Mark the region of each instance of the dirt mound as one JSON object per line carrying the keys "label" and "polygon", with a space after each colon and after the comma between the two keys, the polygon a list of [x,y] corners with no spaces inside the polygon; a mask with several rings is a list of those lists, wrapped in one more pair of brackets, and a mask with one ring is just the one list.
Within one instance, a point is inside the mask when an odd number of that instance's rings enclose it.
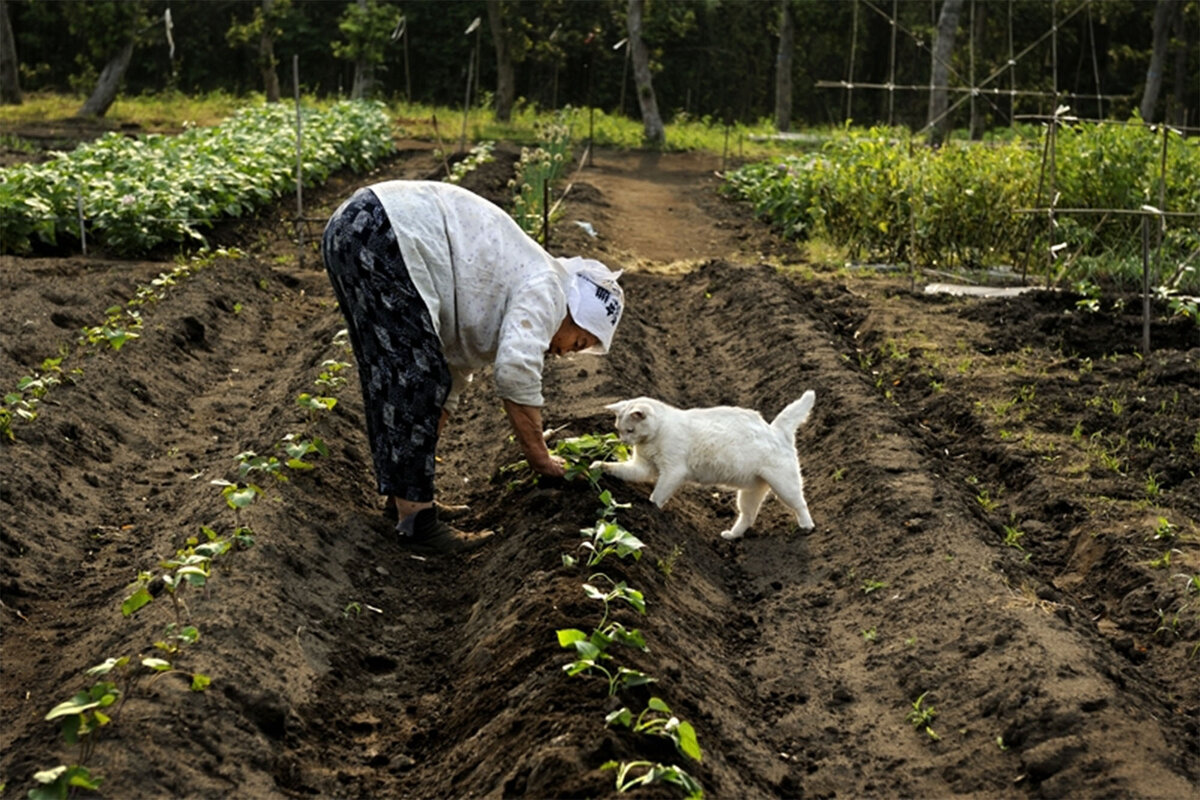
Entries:
{"label": "dirt mound", "polygon": [[[322,270],[296,264],[283,224],[261,234],[246,256],[214,259],[146,308],[141,336],[118,350],[77,348],[76,332],[172,265],[83,259],[11,259],[0,317],[0,378],[6,388],[64,348],[61,378],[4,447],[1,595],[4,635],[0,777],[5,797],[25,796],[35,771],[80,759],[44,714],[93,682],[83,671],[114,656],[152,656],[192,623],[200,639],[169,656],[179,670],[131,685],[88,762],[106,797],[618,797],[609,760],[678,763],[713,797],[950,796],[1187,797],[1200,777],[1197,593],[1200,393],[1193,328],[1145,358],[1131,355],[1123,323],[1089,329],[1070,299],[1037,295],[1000,301],[923,297],[883,278],[850,279],[759,264],[759,254],[798,252],[711,192],[714,166],[686,156],[605,153],[579,175],[551,241],[556,253],[590,253],[624,269],[629,306],[611,355],[549,361],[546,422],[563,436],[612,430],[605,402],[645,393],[679,406],[738,404],[772,415],[811,387],[818,403],[797,438],[816,530],[804,534],[773,498],[746,539],[732,544],[716,536],[735,514],[732,493],[687,486],[661,511],[647,501],[649,487],[603,483],[623,503],[617,519],[647,544],[642,560],[567,565],[602,506],[586,484],[513,483],[497,471],[520,458],[486,374],[472,385],[440,448],[442,499],[472,506],[463,526],[496,528],[495,541],[465,559],[417,559],[396,546],[373,490],[356,377],[336,388],[327,361],[353,361],[335,337],[343,325]],[[622,580],[644,594],[646,613],[615,603],[610,618],[643,631],[649,650],[621,649],[619,662],[656,679],[611,697],[597,675],[567,676],[556,630],[598,625],[604,606],[584,592],[585,582],[604,589]],[[203,535],[201,525],[223,538],[249,527],[255,542],[219,556],[205,590],[185,587],[177,613],[166,592],[129,618],[120,612],[131,583]],[[329,450],[285,482],[254,472],[264,494],[237,512],[210,481],[238,481],[237,453],[278,454],[287,438],[321,438]],[[605,715],[624,705],[638,712],[655,695],[694,727],[705,758],[696,764],[663,739],[605,725]],[[440,166],[429,150],[412,150],[368,178],[346,178],[309,199],[328,213],[352,184],[385,177],[430,177]],[[296,404],[301,392],[337,396],[332,411],[312,415]],[[467,180],[495,192],[501,175],[495,167]],[[677,788],[655,784],[632,797],[677,797]],[[189,691],[196,672],[212,678],[206,692]]]}

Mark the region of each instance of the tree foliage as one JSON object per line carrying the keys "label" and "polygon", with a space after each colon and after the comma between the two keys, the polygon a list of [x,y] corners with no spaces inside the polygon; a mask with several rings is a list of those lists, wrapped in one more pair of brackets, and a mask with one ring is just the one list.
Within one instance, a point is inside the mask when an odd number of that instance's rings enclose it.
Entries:
{"label": "tree foliage", "polygon": [[[1075,113],[1088,117],[1128,118],[1143,98],[1153,47],[1155,3],[1130,0],[976,0],[964,5],[947,76],[952,106],[971,81],[987,90],[974,100],[984,127],[1007,126],[1014,116],[1052,113],[1056,88]],[[174,88],[189,93],[262,91],[260,53],[248,36],[260,4],[235,0],[150,0],[75,2],[6,0],[16,41],[22,89],[87,92],[123,37],[141,31],[121,90],[136,93]],[[928,120],[931,49],[942,2],[853,3],[847,0],[789,0],[796,36],[792,62],[793,118],[798,125],[841,124],[848,115],[857,123],[893,122],[918,128]],[[487,0],[440,2],[338,0],[294,3],[277,21],[274,48],[281,61],[298,56],[302,89],[324,95],[349,94],[358,60],[376,65],[377,96],[402,97],[409,79],[414,102],[458,106],[476,39],[463,33],[476,17],[487,19]],[[659,108],[668,122],[683,115],[750,122],[773,117],[781,14],[779,3],[736,0],[649,0],[644,9],[643,34]],[[607,111],[638,114],[625,48],[627,0],[497,0],[510,46],[515,102],[547,108],[590,104]],[[1155,116],[1174,108],[1176,118],[1200,119],[1200,98],[1193,77],[1200,73],[1200,2],[1177,3]],[[489,103],[498,80],[493,37],[484,36],[479,61],[477,103]],[[174,21],[172,58],[162,33],[162,16],[169,7]],[[965,103],[950,112],[950,127],[965,127],[970,109]],[[390,36],[401,13],[407,24],[403,43]],[[227,34],[250,45],[229,50]],[[889,14],[897,13],[895,44]],[[1026,93],[1009,97],[1010,87]]]}

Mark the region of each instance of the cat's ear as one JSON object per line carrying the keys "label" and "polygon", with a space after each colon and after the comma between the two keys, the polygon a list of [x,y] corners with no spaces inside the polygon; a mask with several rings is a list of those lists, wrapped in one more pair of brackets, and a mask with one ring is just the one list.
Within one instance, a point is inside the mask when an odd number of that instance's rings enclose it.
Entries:
{"label": "cat's ear", "polygon": [[646,415],[644,411],[636,410],[630,413],[630,417],[634,422],[639,422],[645,419]]}
{"label": "cat's ear", "polygon": [[609,410],[619,414],[629,401],[627,400],[622,400],[606,405],[605,410]]}

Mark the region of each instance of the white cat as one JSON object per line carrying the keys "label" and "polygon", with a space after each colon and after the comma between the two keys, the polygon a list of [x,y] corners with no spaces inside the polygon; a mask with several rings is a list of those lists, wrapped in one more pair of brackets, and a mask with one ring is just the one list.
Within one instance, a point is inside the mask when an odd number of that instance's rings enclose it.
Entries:
{"label": "white cat", "polygon": [[739,515],[731,528],[720,533],[725,540],[738,539],[752,525],[767,494],[772,491],[795,512],[799,527],[809,530],[814,526],[803,493],[803,483],[794,442],[796,429],[809,418],[816,394],[810,389],[788,406],[769,425],[757,411],[727,406],[683,410],[646,396],[622,401],[605,406],[615,412],[618,437],[633,448],[632,459],[621,462],[595,462],[590,466],[628,482],[656,482],[650,498],[661,509],[684,482],[736,489]]}

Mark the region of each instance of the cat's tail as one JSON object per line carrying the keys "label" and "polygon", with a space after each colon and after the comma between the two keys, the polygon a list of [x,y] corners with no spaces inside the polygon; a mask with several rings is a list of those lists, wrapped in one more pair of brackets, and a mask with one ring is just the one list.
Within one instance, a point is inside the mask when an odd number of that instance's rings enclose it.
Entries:
{"label": "cat's tail", "polygon": [[794,437],[797,428],[807,420],[813,407],[815,399],[815,392],[810,389],[803,393],[801,397],[783,409],[771,424],[772,428],[780,431],[790,438]]}

